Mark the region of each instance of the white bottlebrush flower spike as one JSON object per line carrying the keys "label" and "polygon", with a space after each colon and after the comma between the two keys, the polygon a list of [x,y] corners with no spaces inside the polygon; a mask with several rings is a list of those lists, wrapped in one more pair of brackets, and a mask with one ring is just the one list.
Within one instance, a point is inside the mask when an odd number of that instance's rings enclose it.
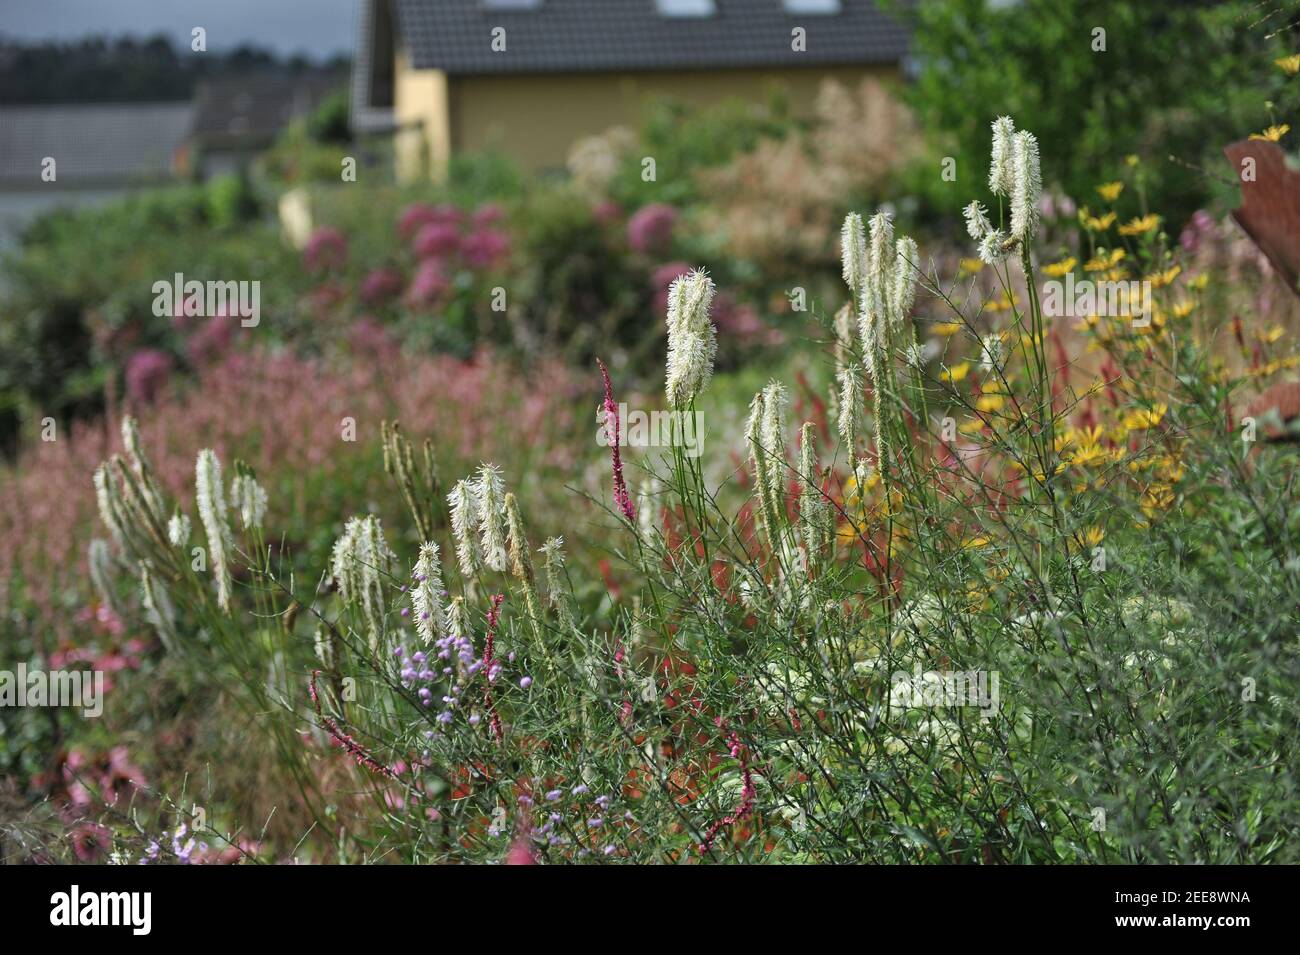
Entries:
{"label": "white bottlebrush flower spike", "polygon": [[478,526],[484,562],[491,570],[504,571],[507,567],[505,493],[500,471],[494,464],[484,463],[480,466],[473,488],[475,508],[475,516]]}
{"label": "white bottlebrush flower spike", "polygon": [[442,579],[440,550],[435,542],[425,542],[421,547],[414,572],[414,579],[410,593],[416,628],[426,646],[432,643],[447,631],[445,599],[445,590]]}
{"label": "white bottlebrush flower spike", "polygon": [[104,605],[116,610],[117,602],[112,585],[111,561],[108,544],[105,540],[96,538],[91,540],[88,549],[88,565],[91,582]]}
{"label": "white bottlebrush flower spike", "polygon": [[457,482],[448,496],[450,528],[455,543],[459,567],[463,577],[470,578],[477,572],[479,561],[473,538],[473,529],[475,522],[475,507],[473,490],[468,480],[463,479]]}
{"label": "white bottlebrush flower spike", "polygon": [[196,499],[198,509],[208,542],[208,556],[210,565],[217,584],[218,604],[223,611],[229,611],[232,582],[228,562],[230,552],[233,548],[227,516],[220,461],[213,450],[205,449],[199,452],[196,462]]}
{"label": "white bottlebrush flower spike", "polygon": [[123,419],[121,425],[121,433],[128,460],[139,484],[146,505],[155,521],[161,522],[164,511],[161,491],[156,482],[141,445],[137,420],[128,414]]}
{"label": "white bottlebrush flower spike", "polygon": [[846,450],[851,453],[855,442],[857,417],[863,407],[863,397],[861,383],[862,369],[855,363],[850,362],[839,374],[840,384],[838,399],[837,429]]}
{"label": "white bottlebrush flower spike", "polygon": [[174,651],[177,643],[174,607],[165,586],[156,579],[145,562],[140,562],[141,586],[141,600],[146,620],[153,626],[165,648],[170,652]]}
{"label": "white bottlebrush flower spike", "polygon": [[706,387],[712,376],[717,347],[715,329],[709,318],[709,311],[715,291],[714,283],[704,271],[696,270],[674,280],[669,290],[667,322],[668,334],[668,349],[666,367],[666,396],[671,408],[684,408]]}
{"label": "white bottlebrush flower spike", "polygon": [[1042,191],[1038,143],[1032,133],[1021,131],[1015,134],[1013,146],[1012,167],[1013,182],[1011,208],[1011,234],[1026,247],[1036,231],[1039,217],[1039,203]]}
{"label": "white bottlebrush flower spike", "polygon": [[110,531],[115,542],[121,547],[124,543],[124,531],[119,518],[121,508],[115,484],[106,464],[100,464],[93,473],[93,481],[98,509],[103,522]]}
{"label": "white bottlebrush flower spike", "polygon": [[891,292],[891,319],[895,326],[900,326],[909,319],[915,300],[918,272],[919,250],[916,242],[910,237],[905,236],[897,240]]}
{"label": "white bottlebrush flower spike", "polygon": [[386,541],[379,519],[373,515],[362,517],[352,517],[345,526],[344,533],[335,543],[332,554],[332,576],[344,601],[360,604],[369,628],[371,648],[376,650],[384,628],[385,607],[384,578],[391,575],[392,565],[396,557]]}
{"label": "white bottlebrush flower spike", "polygon": [[178,549],[182,549],[188,544],[191,534],[191,522],[189,516],[177,511],[169,519],[167,529],[169,542]]}
{"label": "white bottlebrush flower spike", "polygon": [[866,278],[864,285],[860,319],[860,329],[864,343],[874,342],[878,349],[884,349],[888,315],[889,299],[893,285],[892,276],[895,253],[892,219],[888,213],[879,212],[870,219],[870,236]]}
{"label": "white bottlebrush flower spike", "polygon": [[763,447],[767,454],[769,479],[772,492],[779,497],[783,495],[784,479],[786,413],[788,406],[788,395],[784,384],[773,379],[765,388],[763,394],[763,412],[760,435]]}
{"label": "white bottlebrush flower spike", "polygon": [[866,263],[866,241],[863,221],[859,213],[849,213],[843,222],[841,241],[842,274],[855,306],[862,290]]}
{"label": "white bottlebrush flower spike", "polygon": [[1010,117],[1002,116],[995,120],[992,126],[992,149],[989,179],[989,188],[996,195],[1007,196],[1011,194],[1014,182],[1013,171],[1013,141],[1015,134],[1015,126]]}
{"label": "white bottlebrush flower spike", "polygon": [[231,506],[239,511],[244,529],[250,529],[262,527],[268,500],[266,492],[255,479],[248,475],[238,475],[232,481],[230,493]]}
{"label": "white bottlebrush flower spike", "polygon": [[979,246],[979,258],[988,265],[997,265],[1005,261],[1009,253],[1006,247],[1008,236],[1000,230],[991,230],[984,237]]}
{"label": "white bottlebrush flower spike", "polygon": [[992,227],[987,217],[984,207],[977,201],[972,201],[963,209],[968,233],[973,241],[979,242],[992,231]]}
{"label": "white bottlebrush flower spike", "polygon": [[1000,369],[1003,361],[1003,341],[999,334],[994,333],[983,337],[981,341],[979,363],[981,370],[987,373],[994,372]]}

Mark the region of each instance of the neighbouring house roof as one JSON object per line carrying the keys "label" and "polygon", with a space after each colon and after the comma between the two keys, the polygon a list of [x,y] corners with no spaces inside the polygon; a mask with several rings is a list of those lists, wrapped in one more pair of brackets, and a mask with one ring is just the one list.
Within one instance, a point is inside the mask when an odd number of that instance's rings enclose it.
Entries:
{"label": "neighbouring house roof", "polygon": [[192,132],[196,145],[207,148],[259,148],[270,143],[288,123],[311,112],[331,93],[345,88],[346,80],[341,74],[315,73],[300,75],[270,74],[214,80],[201,83],[195,94],[195,114]]}
{"label": "neighbouring house roof", "polygon": [[[783,0],[714,0],[714,14],[700,17],[664,16],[656,0],[539,0],[524,9],[510,9],[482,0],[363,0],[354,78],[354,112],[391,105],[391,85],[382,88],[383,61],[391,61],[394,49],[406,51],[411,68],[480,75],[559,72],[672,70],[897,63],[907,51],[908,32],[903,24],[882,12],[873,0],[841,0],[837,14],[791,13]],[[790,31],[797,25],[807,30],[806,51],[793,52]],[[499,26],[506,28],[506,52],[492,51],[492,29]]]}
{"label": "neighbouring house roof", "polygon": [[[171,177],[176,153],[187,137],[193,115],[191,103],[76,105],[0,107],[0,189],[81,188],[157,181]],[[47,184],[40,178],[45,157],[55,158],[57,179]]]}

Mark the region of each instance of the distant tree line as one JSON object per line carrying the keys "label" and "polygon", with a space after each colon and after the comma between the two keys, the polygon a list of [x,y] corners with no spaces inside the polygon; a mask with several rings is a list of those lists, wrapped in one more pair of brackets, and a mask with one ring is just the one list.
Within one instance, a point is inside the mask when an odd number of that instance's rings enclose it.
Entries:
{"label": "distant tree line", "polygon": [[267,49],[244,45],[223,52],[211,50],[201,55],[178,49],[167,36],[160,34],[145,38],[126,37],[116,38],[92,37],[74,41],[21,42],[0,37],[0,105],[31,104],[189,100],[197,83],[205,79],[263,71],[291,73],[345,68],[348,60],[341,55],[322,62],[300,54],[285,58]]}

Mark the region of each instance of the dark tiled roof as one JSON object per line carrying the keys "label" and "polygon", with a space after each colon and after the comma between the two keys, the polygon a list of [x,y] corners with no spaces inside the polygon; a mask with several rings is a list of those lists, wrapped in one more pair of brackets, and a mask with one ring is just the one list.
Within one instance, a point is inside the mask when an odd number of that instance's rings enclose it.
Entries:
{"label": "dark tiled roof", "polygon": [[[487,74],[540,72],[708,69],[897,62],[906,52],[907,30],[882,12],[872,0],[842,0],[839,14],[789,14],[780,0],[716,0],[716,14],[706,17],[670,17],[660,14],[655,0],[542,0],[538,8],[521,10],[493,9],[482,0],[391,0],[396,7],[400,38],[415,69],[436,68],[451,73]],[[791,30],[798,25],[807,29],[806,52],[791,50]],[[506,28],[506,52],[491,50],[492,28]]]}
{"label": "dark tiled roof", "polygon": [[[60,188],[161,180],[170,176],[174,155],[187,136],[193,112],[191,104],[181,103],[26,106],[0,108],[0,183],[19,188]],[[43,157],[56,159],[56,182],[44,185],[40,178]]]}
{"label": "dark tiled roof", "polygon": [[202,144],[262,144],[270,141],[291,121],[309,113],[331,93],[345,89],[348,81],[344,75],[318,74],[296,75],[267,74],[209,81],[199,85],[195,99],[194,137]]}

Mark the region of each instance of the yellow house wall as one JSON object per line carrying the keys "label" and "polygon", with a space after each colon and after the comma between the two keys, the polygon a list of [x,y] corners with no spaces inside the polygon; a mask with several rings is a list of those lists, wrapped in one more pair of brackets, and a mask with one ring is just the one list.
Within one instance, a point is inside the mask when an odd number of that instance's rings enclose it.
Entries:
{"label": "yellow house wall", "polygon": [[[408,152],[427,160],[427,170],[437,177],[451,153],[497,148],[528,169],[562,168],[573,141],[618,125],[636,125],[648,101],[666,95],[692,104],[706,105],[733,98],[761,101],[777,90],[784,95],[795,115],[809,115],[823,80],[834,79],[852,88],[869,75],[883,80],[898,76],[893,67],[846,67],[621,73],[567,73],[538,75],[452,76],[434,70],[410,71],[399,53],[395,108],[399,122],[420,123],[428,140],[423,151],[408,146]],[[416,164],[409,157],[405,164],[409,172]],[[399,143],[399,173],[403,165]]]}
{"label": "yellow house wall", "polygon": [[405,52],[398,51],[395,58],[394,115],[399,128],[395,138],[395,160],[397,177],[404,183],[444,171],[451,154],[452,145],[447,74],[438,70],[410,70]]}

